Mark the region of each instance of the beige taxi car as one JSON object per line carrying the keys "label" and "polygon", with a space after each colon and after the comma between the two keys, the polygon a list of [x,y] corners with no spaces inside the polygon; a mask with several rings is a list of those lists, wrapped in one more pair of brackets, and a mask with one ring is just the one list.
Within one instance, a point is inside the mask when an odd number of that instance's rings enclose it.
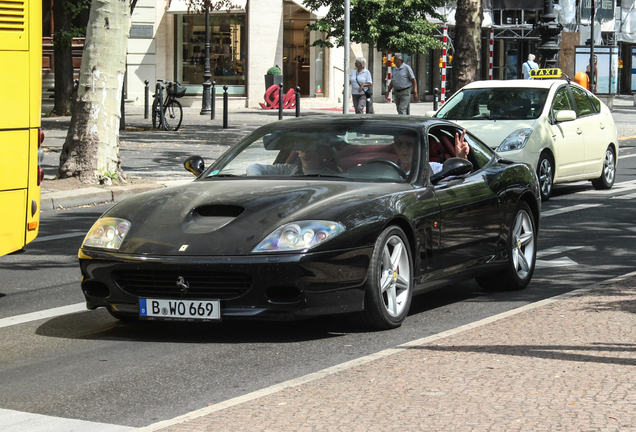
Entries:
{"label": "beige taxi car", "polygon": [[526,162],[534,167],[539,178],[542,200],[548,200],[552,194],[554,184],[584,180],[590,180],[595,189],[609,189],[614,185],[619,145],[615,123],[608,107],[593,94],[576,83],[563,79],[478,81],[467,85],[457,92],[436,112],[427,113],[429,116],[451,120],[465,127],[493,149],[503,158],[518,162]]}

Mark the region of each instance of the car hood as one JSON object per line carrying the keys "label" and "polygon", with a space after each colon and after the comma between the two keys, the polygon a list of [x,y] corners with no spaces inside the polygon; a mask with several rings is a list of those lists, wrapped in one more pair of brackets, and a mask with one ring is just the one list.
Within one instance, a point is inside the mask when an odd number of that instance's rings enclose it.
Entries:
{"label": "car hood", "polygon": [[528,128],[535,129],[538,120],[490,120],[482,119],[480,120],[455,120],[456,123],[465,128],[482,141],[494,150],[496,150],[505,138],[515,131]]}
{"label": "car hood", "polygon": [[303,220],[330,220],[352,225],[347,219],[347,214],[352,214],[360,205],[392,191],[407,188],[408,184],[393,183],[389,184],[346,182],[342,181],[268,180],[227,180],[196,181],[183,185],[145,193],[128,199],[114,206],[104,216],[122,218],[131,222],[131,227],[119,250],[120,253],[189,256],[247,255],[268,235],[285,223]]}

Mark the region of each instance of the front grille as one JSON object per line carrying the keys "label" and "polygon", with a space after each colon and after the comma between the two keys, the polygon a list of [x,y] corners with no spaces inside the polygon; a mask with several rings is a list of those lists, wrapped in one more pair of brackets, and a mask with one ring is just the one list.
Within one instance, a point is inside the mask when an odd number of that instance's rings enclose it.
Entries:
{"label": "front grille", "polygon": [[[170,298],[186,298],[219,299],[224,300],[236,298],[246,293],[252,287],[252,277],[246,274],[204,271],[170,271],[148,270],[128,270],[114,273],[114,281],[121,289],[130,294],[143,298],[147,297]],[[184,292],[177,284],[181,279],[190,287]]]}

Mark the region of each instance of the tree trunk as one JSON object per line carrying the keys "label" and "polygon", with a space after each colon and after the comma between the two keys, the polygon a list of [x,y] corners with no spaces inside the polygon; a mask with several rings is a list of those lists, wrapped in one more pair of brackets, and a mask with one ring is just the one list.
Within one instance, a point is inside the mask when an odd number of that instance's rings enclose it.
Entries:
{"label": "tree trunk", "polygon": [[126,61],[127,41],[131,23],[129,2],[120,0],[92,0],[90,14],[80,72],[78,94],[69,129],[60,157],[60,164],[57,178],[78,177],[82,183],[110,183],[111,178],[116,177],[121,180],[125,178],[120,166],[119,147],[119,135],[120,107]]}
{"label": "tree trunk", "polygon": [[465,85],[474,81],[480,79],[481,26],[483,14],[481,0],[458,0],[457,3],[454,48],[455,46],[455,54],[453,60],[453,71],[452,82],[453,90],[456,91]]}
{"label": "tree trunk", "polygon": [[54,37],[54,83],[55,87],[54,100],[54,112],[58,115],[66,115],[70,112],[72,107],[73,77],[72,49],[72,39],[71,32],[72,28],[71,17],[65,7],[67,0],[56,0],[53,4],[53,12],[56,30]]}

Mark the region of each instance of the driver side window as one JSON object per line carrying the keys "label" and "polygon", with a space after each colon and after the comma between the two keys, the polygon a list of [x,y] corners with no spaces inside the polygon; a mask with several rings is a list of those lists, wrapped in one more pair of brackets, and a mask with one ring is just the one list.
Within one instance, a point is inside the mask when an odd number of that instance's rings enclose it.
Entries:
{"label": "driver side window", "polygon": [[557,92],[554,98],[552,109],[553,120],[557,116],[558,112],[565,110],[573,110],[568,91],[567,92],[567,87],[563,86]]}

